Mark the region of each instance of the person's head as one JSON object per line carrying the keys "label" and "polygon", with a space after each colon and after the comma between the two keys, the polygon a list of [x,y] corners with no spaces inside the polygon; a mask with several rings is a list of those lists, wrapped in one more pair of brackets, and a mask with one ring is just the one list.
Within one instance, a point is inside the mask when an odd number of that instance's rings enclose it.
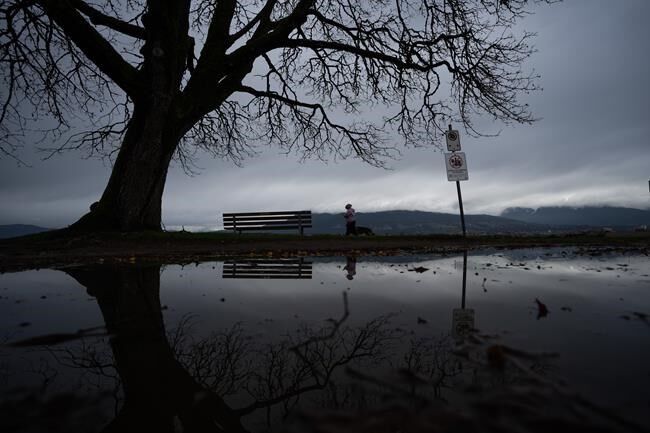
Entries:
{"label": "person's head", "polygon": [[345,205],[345,209],[349,209],[353,206],[352,205],[348,203],[348,204]]}

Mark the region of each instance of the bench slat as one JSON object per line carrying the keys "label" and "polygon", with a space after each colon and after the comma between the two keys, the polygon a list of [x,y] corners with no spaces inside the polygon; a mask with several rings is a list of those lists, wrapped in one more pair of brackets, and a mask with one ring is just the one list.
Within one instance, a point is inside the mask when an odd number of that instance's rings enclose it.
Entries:
{"label": "bench slat", "polygon": [[272,265],[284,265],[297,264],[310,265],[314,262],[300,258],[264,259],[266,258],[249,258],[251,259],[239,260],[226,260],[223,265],[232,265],[236,264],[238,266],[242,264],[247,265],[257,265],[261,264]]}
{"label": "bench slat", "polygon": [[250,270],[241,270],[237,267],[237,271],[228,271],[224,270],[222,275],[246,275],[244,274],[256,275],[312,275],[311,270],[303,270],[299,272],[297,269],[295,271],[281,270],[260,270],[256,271]]}
{"label": "bench slat", "polygon": [[297,222],[301,221],[306,222],[311,222],[313,219],[306,217],[255,217],[233,218],[223,218],[224,223],[232,223],[236,222],[237,224],[241,223],[252,222],[264,222],[268,221],[270,222],[274,221],[281,222]]}
{"label": "bench slat", "polygon": [[242,275],[236,274],[238,275],[222,275],[222,278],[227,279],[312,279],[312,275],[293,275],[289,276],[281,275]]}
{"label": "bench slat", "polygon": [[273,230],[292,229],[307,228],[311,228],[311,225],[304,225],[300,226],[296,225],[288,226],[250,226],[240,227],[238,224],[236,228],[231,226],[228,227],[224,227],[224,230],[240,230],[244,231],[255,230]]}
{"label": "bench slat", "polygon": [[300,214],[304,215],[311,214],[311,210],[305,210],[301,211],[284,211],[262,212],[257,212],[235,213],[223,213],[223,217],[230,217],[234,216],[236,217],[257,216],[264,216],[269,215],[267,216],[280,215],[296,215]]}
{"label": "bench slat", "polygon": [[312,273],[310,269],[310,271],[304,271],[299,272],[297,271],[293,272],[281,271],[262,271],[262,270],[254,272],[252,271],[242,271],[238,269],[235,271],[228,271],[224,270],[221,275],[310,275],[311,277]]}
{"label": "bench slat", "polygon": [[311,222],[306,221],[302,221],[301,224],[297,221],[241,221],[237,220],[236,222],[224,222],[224,226],[232,226],[236,225],[237,227],[256,226],[281,226],[288,225],[295,226],[300,225],[304,226],[311,225]]}
{"label": "bench slat", "polygon": [[312,270],[312,264],[299,266],[298,264],[292,266],[270,265],[250,265],[237,263],[232,265],[224,265],[223,269],[226,270],[234,269],[241,270],[257,269],[264,270],[286,270],[290,271],[302,269]]}

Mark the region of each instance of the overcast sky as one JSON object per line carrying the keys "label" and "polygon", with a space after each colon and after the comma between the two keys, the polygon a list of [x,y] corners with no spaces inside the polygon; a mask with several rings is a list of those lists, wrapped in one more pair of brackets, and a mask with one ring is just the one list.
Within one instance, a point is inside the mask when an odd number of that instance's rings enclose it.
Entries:
{"label": "overcast sky", "polygon": [[[498,137],[474,139],[461,132],[461,141],[467,156],[470,180],[462,183],[465,212],[497,214],[511,206],[537,207],[551,205],[609,205],[650,208],[648,181],[650,177],[650,25],[650,0],[567,0],[560,4],[538,8],[535,14],[524,21],[524,28],[539,33],[534,43],[538,51],[527,66],[543,75],[539,83],[544,90],[527,98],[534,114],[542,119],[532,126],[490,126],[483,132],[501,132]],[[242,168],[231,163],[207,158],[199,160],[200,174],[190,178],[177,166],[171,167],[163,201],[163,222],[169,227],[215,228],[219,226],[221,212],[240,211],[306,209],[319,212],[342,212],[345,203],[351,202],[359,212],[395,209],[409,209],[448,212],[457,211],[456,185],[446,180],[443,154],[431,148],[404,151],[401,159],[390,163],[392,170],[372,168],[356,160],[325,163],[313,161],[299,164],[295,157],[280,155],[277,149],[270,148],[259,156],[245,161]],[[24,148],[20,155],[32,167],[18,167],[14,161],[0,158],[0,224],[22,223],[53,227],[61,227],[72,223],[87,210],[90,203],[99,199],[111,170],[107,162],[83,159],[80,154],[71,153],[44,161],[41,155]]]}

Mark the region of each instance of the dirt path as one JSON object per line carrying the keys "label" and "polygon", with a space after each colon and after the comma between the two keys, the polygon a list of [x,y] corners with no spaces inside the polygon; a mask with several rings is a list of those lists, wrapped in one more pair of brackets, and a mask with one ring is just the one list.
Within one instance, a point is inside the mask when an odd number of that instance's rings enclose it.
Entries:
{"label": "dirt path", "polygon": [[155,262],[162,263],[184,263],[220,259],[236,256],[260,256],[267,257],[333,255],[388,255],[422,253],[441,253],[489,247],[501,248],[548,247],[560,246],[611,247],[629,249],[639,249],[647,253],[650,243],[650,233],[603,235],[516,236],[471,236],[465,239],[459,236],[432,235],[426,236],[388,236],[366,237],[267,235],[244,236],[216,233],[197,234],[185,233],[112,234],[78,235],[74,236],[54,232],[0,241],[0,272],[4,272],[74,264]]}

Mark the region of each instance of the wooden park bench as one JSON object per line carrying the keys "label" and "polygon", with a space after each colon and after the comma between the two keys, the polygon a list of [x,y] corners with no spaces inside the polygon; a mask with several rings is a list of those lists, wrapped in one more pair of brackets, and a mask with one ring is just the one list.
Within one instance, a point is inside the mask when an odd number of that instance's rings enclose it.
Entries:
{"label": "wooden park bench", "polygon": [[223,267],[222,278],[227,279],[310,279],[312,278],[312,262],[301,258],[293,259],[251,259],[233,260],[225,261]]}
{"label": "wooden park bench", "polygon": [[286,211],[264,212],[232,213],[223,213],[223,220],[224,230],[231,230],[239,232],[257,230],[264,230],[269,231],[273,230],[298,229],[301,235],[303,235],[303,229],[312,227],[312,216],[311,211],[306,210],[304,211]]}

